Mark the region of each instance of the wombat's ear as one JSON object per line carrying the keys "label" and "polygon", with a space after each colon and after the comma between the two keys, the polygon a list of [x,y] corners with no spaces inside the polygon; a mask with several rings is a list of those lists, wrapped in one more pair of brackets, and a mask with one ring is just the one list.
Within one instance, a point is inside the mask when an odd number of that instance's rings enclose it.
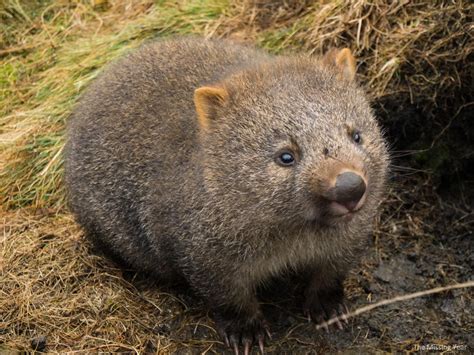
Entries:
{"label": "wombat's ear", "polygon": [[225,104],[229,97],[227,90],[225,88],[216,86],[208,86],[206,87],[201,87],[195,90],[194,95],[194,101],[199,123],[201,127],[205,129],[208,128],[211,122],[214,118],[216,110],[219,106],[223,106]]}
{"label": "wombat's ear", "polygon": [[353,80],[355,78],[356,70],[356,62],[354,57],[350,49],[345,48],[340,50],[338,49],[333,49],[326,53],[323,58],[323,62],[327,65],[334,66],[339,70],[342,77],[349,80]]}

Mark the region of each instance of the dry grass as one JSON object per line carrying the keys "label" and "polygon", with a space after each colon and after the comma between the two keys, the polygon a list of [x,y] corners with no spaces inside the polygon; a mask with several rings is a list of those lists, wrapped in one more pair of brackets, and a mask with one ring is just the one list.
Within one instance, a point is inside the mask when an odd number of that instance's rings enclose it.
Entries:
{"label": "dry grass", "polygon": [[[5,0],[0,5],[0,222],[3,232],[0,236],[0,351],[7,349],[28,350],[32,339],[46,335],[48,351],[127,351],[169,353],[176,351],[220,351],[214,332],[202,310],[194,312],[177,299],[139,281],[129,282],[127,275],[112,264],[91,253],[79,230],[64,207],[61,152],[64,141],[64,124],[74,103],[81,92],[106,63],[155,36],[192,33],[207,36],[223,36],[256,44],[272,52],[297,51],[318,54],[333,46],[349,46],[359,59],[359,78],[382,112],[386,105],[396,108],[383,115],[386,125],[400,130],[407,125],[427,128],[417,148],[435,147],[457,125],[464,134],[457,137],[464,150],[443,160],[458,159],[466,164],[472,160],[467,110],[471,109],[473,73],[472,54],[474,49],[472,16],[474,5],[467,1],[376,1],[356,0],[334,1],[284,0],[197,0],[179,1],[123,0],[29,1]],[[399,230],[393,233],[388,224],[380,224],[375,234],[375,253],[381,259],[388,258],[392,250],[385,249],[379,239],[395,238],[395,249],[405,244],[408,235],[427,241],[442,232],[432,229],[439,224],[422,222],[442,207],[436,196],[431,195],[431,205],[412,211],[406,197],[396,193],[391,194],[388,218]],[[286,331],[283,338],[275,341],[270,350],[277,350],[284,343],[288,351],[310,350],[322,341],[298,337],[302,325],[298,323]],[[462,215],[454,230],[472,229],[472,211],[461,205],[452,208]],[[411,117],[391,115],[410,105],[422,114]],[[361,288],[350,282],[347,289],[352,297],[362,297]],[[417,339],[407,343],[383,345],[385,349],[405,349]],[[398,149],[414,148],[401,139]],[[370,279],[370,264],[360,271]],[[438,151],[432,149],[427,152],[440,160]],[[463,277],[449,276],[455,279],[442,279],[443,284]],[[404,132],[393,131],[397,137]]]}
{"label": "dry grass", "polygon": [[303,50],[310,53],[322,53],[332,47],[350,47],[361,61],[359,67],[359,72],[373,98],[408,92],[413,102],[424,101],[434,104],[447,99],[452,99],[453,92],[464,85],[469,85],[472,78],[470,57],[474,48],[472,33],[473,25],[471,16],[474,6],[466,1],[388,1],[363,1],[359,0],[339,1],[309,1],[305,0],[291,1],[276,0],[270,1],[248,0],[234,5],[236,15],[225,19],[222,28],[223,33],[230,35],[235,34],[248,40],[254,41],[274,52],[285,50]]}
{"label": "dry grass", "polygon": [[[2,237],[1,267],[2,287],[0,291],[0,330],[8,335],[7,348],[16,349],[29,349],[31,340],[46,335],[49,351],[81,351],[85,353],[101,351],[155,351],[159,349],[161,353],[171,353],[179,342],[163,335],[168,330],[160,328],[160,324],[168,324],[184,312],[178,301],[151,288],[141,292],[123,278],[122,272],[102,258],[92,255],[70,215],[40,216],[22,210],[2,215],[2,221],[5,226]],[[194,325],[189,319],[186,325]]]}
{"label": "dry grass", "polygon": [[194,1],[162,1],[156,5],[151,1],[102,1],[56,2],[38,7],[34,15],[28,15],[18,1],[10,0],[1,12],[7,21],[3,28],[0,44],[1,69],[0,74],[1,123],[0,140],[0,194],[6,207],[37,206],[62,207],[64,202],[61,186],[61,153],[64,122],[79,93],[104,64],[147,39],[159,35],[197,33],[209,36],[227,36],[256,43],[274,52],[285,50],[302,50],[312,53],[321,53],[331,46],[350,46],[360,60],[359,75],[375,101],[388,96],[400,105],[409,100],[429,118],[427,139],[437,137],[444,127],[452,124],[453,113],[471,103],[473,75],[472,56],[473,49],[472,26],[468,16],[474,11],[474,6],[466,1],[368,2],[359,0],[345,1],[248,1],[229,3],[223,0]]}
{"label": "dry grass", "polygon": [[218,14],[222,6],[220,1],[210,2],[203,8],[198,0],[182,6],[176,1],[154,6],[152,1],[101,1],[101,7],[96,8],[87,1],[71,4],[67,2],[52,2],[50,6],[38,9],[35,19],[18,15],[24,12],[17,1],[11,1],[6,13],[16,16],[14,24],[4,29],[2,40],[5,49],[0,49],[0,54],[4,54],[0,79],[2,85],[0,113],[1,118],[0,149],[3,171],[0,177],[0,192],[4,204],[9,207],[21,207],[27,205],[38,207],[45,205],[59,209],[64,203],[61,187],[61,152],[63,141],[64,122],[75,100],[82,89],[97,73],[102,66],[126,51],[137,46],[146,39],[160,34],[198,32],[203,31]]}

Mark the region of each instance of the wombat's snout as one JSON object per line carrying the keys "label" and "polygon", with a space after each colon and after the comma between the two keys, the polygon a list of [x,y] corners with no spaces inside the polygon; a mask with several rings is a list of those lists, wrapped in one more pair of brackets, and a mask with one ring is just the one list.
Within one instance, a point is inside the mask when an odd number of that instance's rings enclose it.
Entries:
{"label": "wombat's snout", "polygon": [[330,208],[334,215],[343,215],[349,212],[355,211],[361,208],[364,202],[366,189],[367,188],[365,180],[362,176],[355,172],[351,171],[346,171],[338,174],[333,181],[333,186],[328,191],[327,198],[331,201]]}
{"label": "wombat's snout", "polygon": [[333,201],[338,203],[344,206],[350,211],[354,210],[363,196],[366,190],[366,185],[364,181],[361,176],[352,172],[345,172],[338,175],[336,179],[336,183],[333,191],[334,191],[335,198]]}

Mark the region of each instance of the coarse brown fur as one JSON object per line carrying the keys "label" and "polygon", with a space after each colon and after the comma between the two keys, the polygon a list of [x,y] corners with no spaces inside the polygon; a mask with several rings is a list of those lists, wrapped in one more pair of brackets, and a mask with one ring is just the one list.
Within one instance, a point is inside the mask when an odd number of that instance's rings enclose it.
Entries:
{"label": "coarse brown fur", "polygon": [[[352,79],[355,69],[350,51],[332,52],[324,58],[293,56],[274,57],[263,52],[226,41],[186,38],[152,42],[110,66],[87,90],[70,119],[65,157],[66,179],[71,207],[78,221],[92,238],[136,269],[150,272],[160,279],[183,279],[208,302],[223,334],[234,345],[261,341],[266,327],[256,295],[256,288],[267,280],[288,270],[308,272],[305,310],[316,320],[336,312],[342,299],[342,282],[348,269],[364,246],[383,190],[388,161],[386,146],[365,96]],[[325,193],[331,188],[338,173],[345,170],[358,172],[367,184],[365,202],[360,210],[346,216],[332,216]],[[283,149],[290,149],[297,159],[293,167],[276,164],[276,155]],[[357,144],[350,138],[355,129],[361,133],[363,143]]]}

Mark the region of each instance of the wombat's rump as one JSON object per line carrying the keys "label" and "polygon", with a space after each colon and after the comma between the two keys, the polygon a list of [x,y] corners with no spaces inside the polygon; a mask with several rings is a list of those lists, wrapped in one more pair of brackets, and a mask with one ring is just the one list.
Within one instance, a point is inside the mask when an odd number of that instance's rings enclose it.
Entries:
{"label": "wombat's rump", "polygon": [[189,38],[153,42],[111,65],[85,92],[70,119],[65,157],[66,180],[71,208],[89,236],[136,269],[150,272],[160,279],[185,279],[194,291],[207,301],[224,339],[235,348],[242,343],[247,351],[254,341],[262,345],[267,328],[255,291],[263,282],[290,269],[310,276],[305,280],[306,300],[303,307],[308,316],[318,322],[338,312],[343,295],[342,281],[365,242],[383,190],[388,161],[385,143],[365,97],[354,81],[355,63],[349,50],[333,50],[322,58],[276,57],[226,41]]}

